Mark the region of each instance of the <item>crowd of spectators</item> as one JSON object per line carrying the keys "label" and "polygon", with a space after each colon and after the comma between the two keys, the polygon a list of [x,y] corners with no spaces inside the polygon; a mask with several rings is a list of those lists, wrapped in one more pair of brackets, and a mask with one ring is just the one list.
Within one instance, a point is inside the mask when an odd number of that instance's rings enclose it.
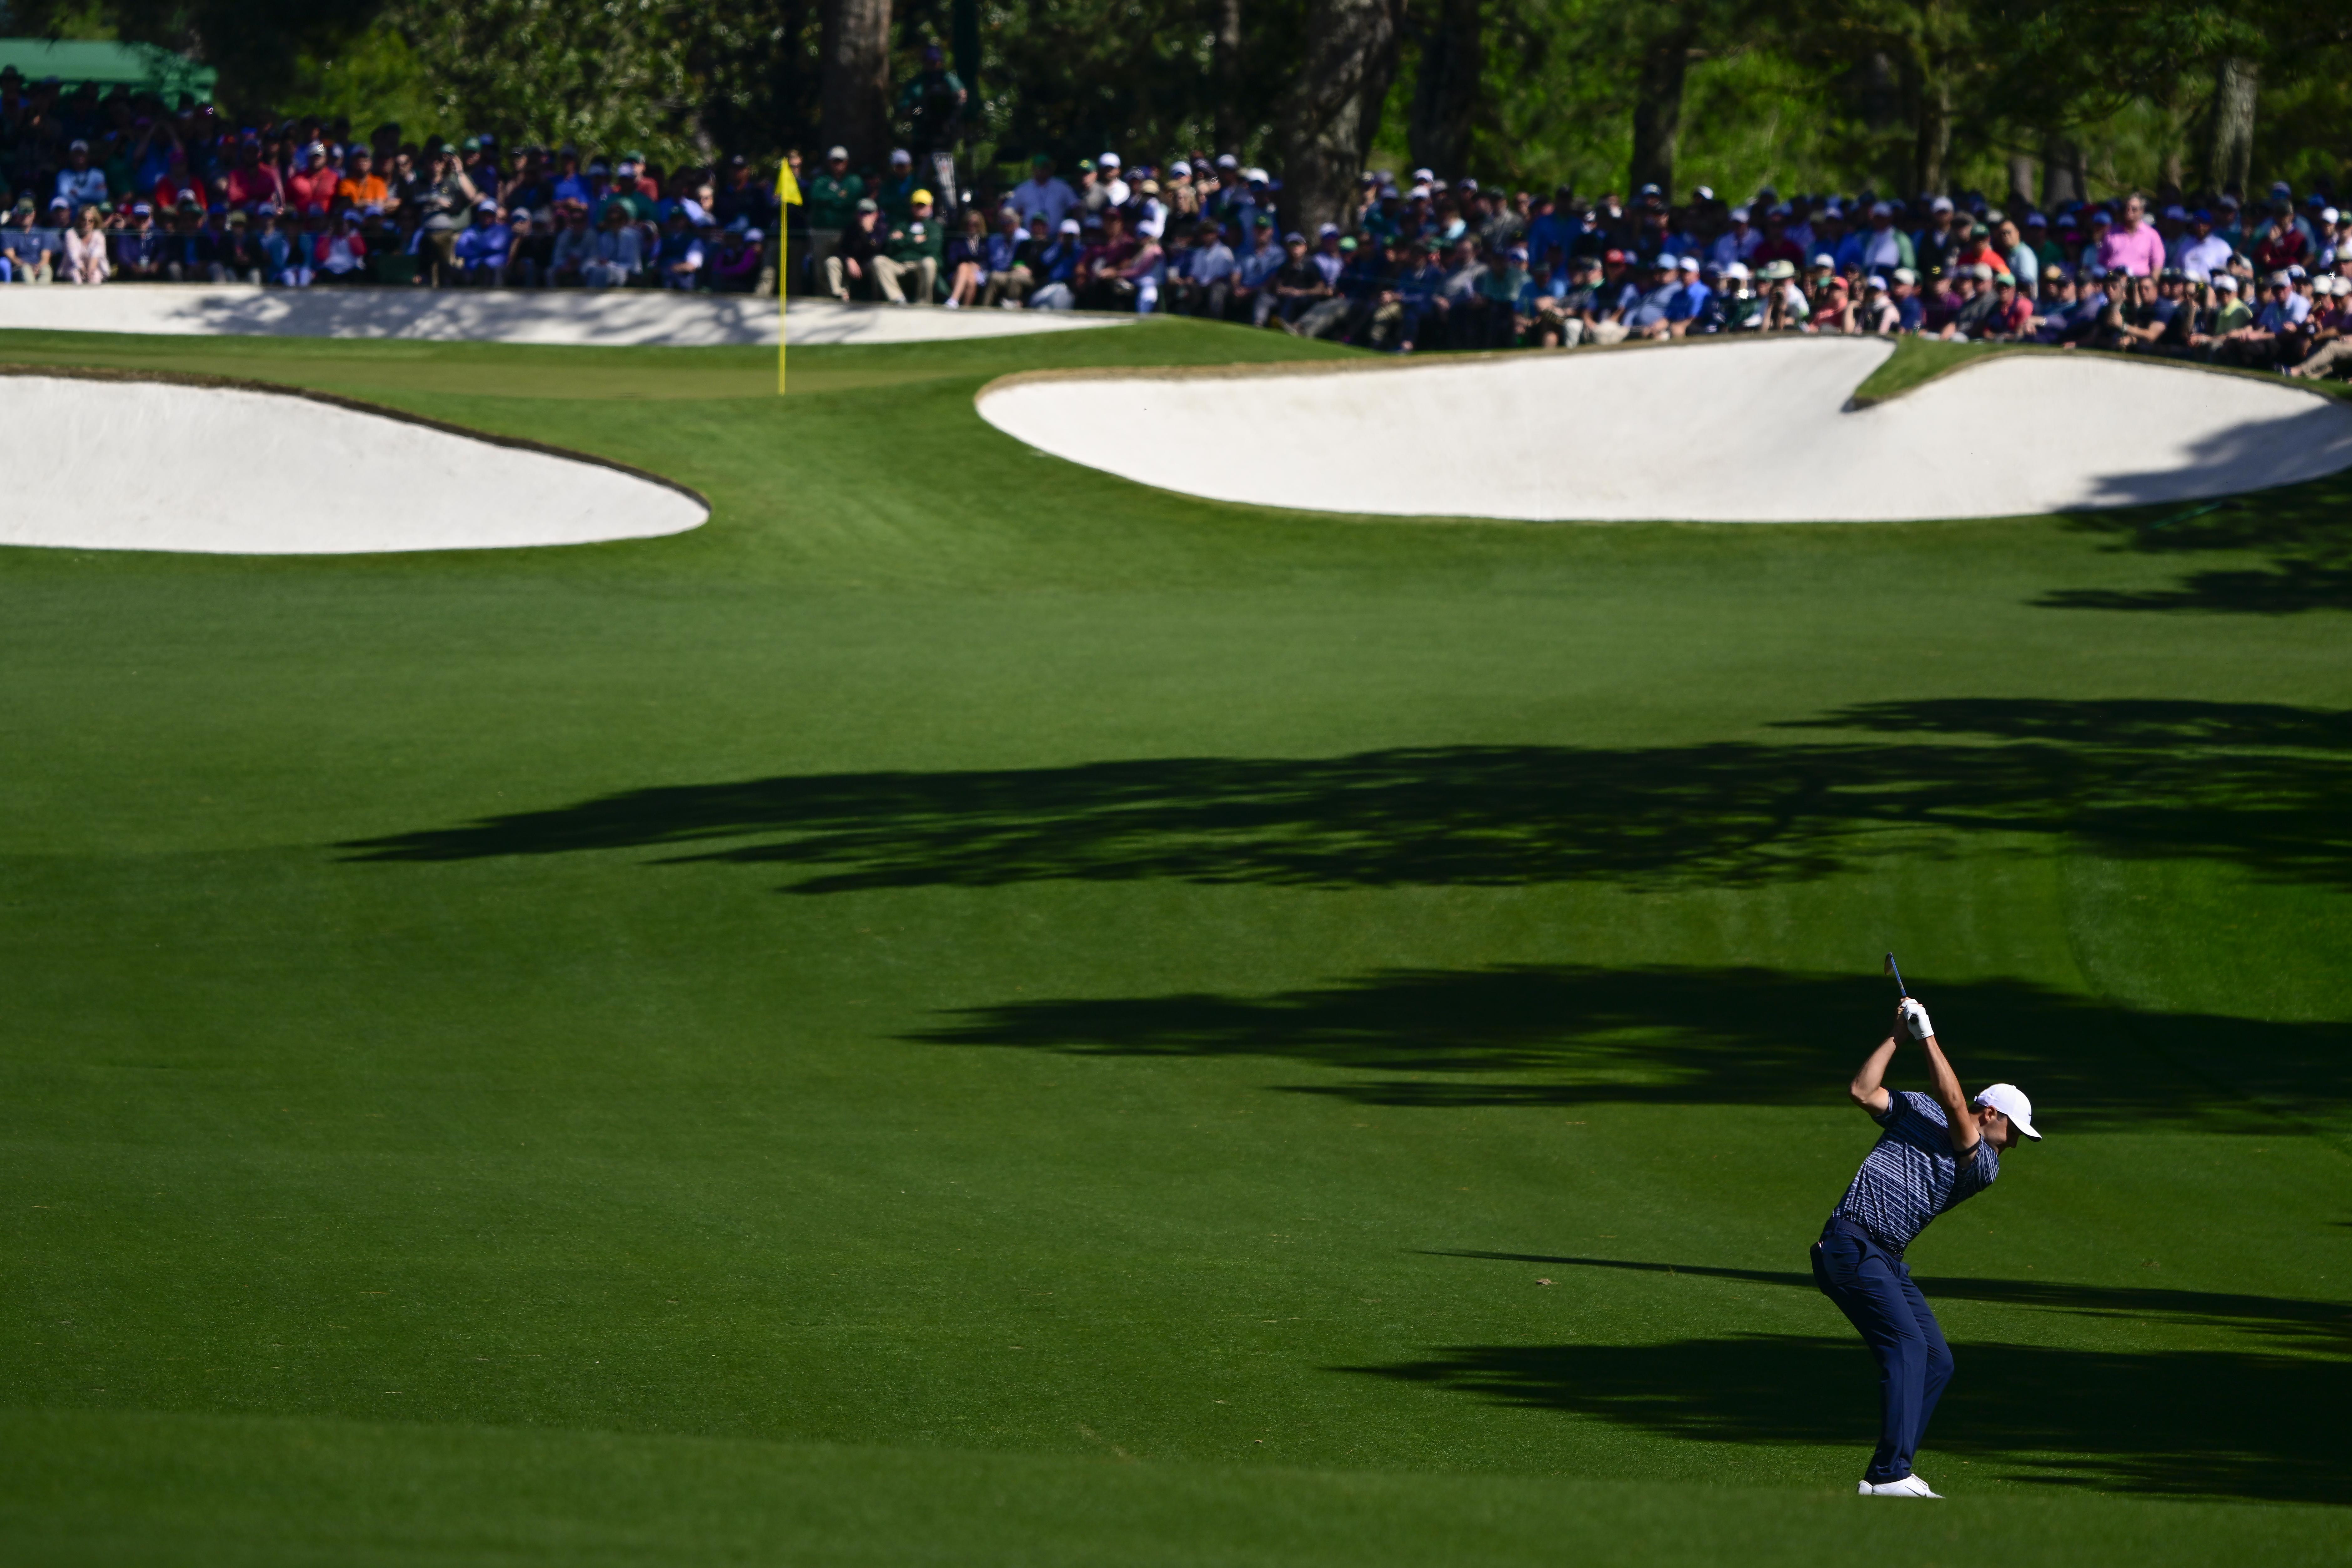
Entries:
{"label": "crowd of spectators", "polygon": [[1131,168],[1108,153],[1064,177],[1042,156],[1026,180],[948,226],[944,247],[929,206],[883,188],[867,195],[836,156],[809,212],[823,291],[944,305],[1178,311],[1399,352],[1601,344],[1745,332],[1923,333],[1957,341],[2009,341],[2190,357],[2304,374],[2352,374],[2352,221],[2320,193],[2301,199],[2282,183],[2260,199],[2066,201],[2052,212],[2006,212],[1978,196],[1782,195],[1769,188],[1738,205],[1700,186],[1681,205],[1645,186],[1629,201],[1485,187],[1475,179],[1367,172],[1345,221],[1284,231],[1278,184],[1230,155]]}
{"label": "crowd of spectators", "polygon": [[361,284],[510,287],[646,287],[746,292],[773,289],[774,173],[735,156],[710,167],[663,168],[635,153],[585,158],[575,148],[501,147],[494,135],[412,142],[388,124],[360,139],[349,125],[306,119],[233,125],[209,104],[48,79],[28,83],[11,67],[0,72],[0,283],[238,282],[298,288]]}
{"label": "crowd of spectators", "polygon": [[[391,124],[359,138],[349,124],[301,120],[233,124],[207,103],[0,73],[0,283],[133,281],[772,291],[777,285],[779,219],[793,226],[787,284],[804,292],[912,306],[1178,312],[1395,352],[1571,346],[1746,332],[1924,333],[1961,341],[2019,341],[2189,357],[2305,374],[2352,375],[2352,223],[2324,193],[2148,202],[2139,195],[2007,213],[1979,196],[1782,195],[1769,188],[1737,205],[1701,186],[1675,204],[1654,187],[1591,200],[1482,185],[1475,178],[1367,172],[1346,215],[1309,234],[1285,226],[1280,182],[1227,153],[1132,167],[1113,152],[1081,161],[1067,178],[1042,153],[1017,184],[962,193],[937,137],[862,172],[838,146],[807,163],[790,154],[804,202],[779,212],[772,170],[739,155],[667,171],[637,154],[502,145],[491,135],[408,141]],[[953,77],[932,68],[940,100],[961,102]]]}

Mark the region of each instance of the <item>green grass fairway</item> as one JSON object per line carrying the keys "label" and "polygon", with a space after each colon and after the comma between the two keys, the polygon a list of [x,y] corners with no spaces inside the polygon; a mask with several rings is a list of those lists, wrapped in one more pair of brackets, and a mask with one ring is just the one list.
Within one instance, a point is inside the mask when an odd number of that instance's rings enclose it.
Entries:
{"label": "green grass fairway", "polygon": [[[13,1563],[2339,1563],[2352,1541],[2352,481],[2144,514],[1911,525],[1543,527],[1292,515],[1184,500],[1035,454],[979,421],[972,392],[1011,370],[1337,353],[1246,331],[1164,323],[963,344],[799,350],[784,400],[766,353],[0,335],[0,362],[163,368],[298,383],[659,470],[711,498],[708,526],[666,541],[534,551],[291,560],[0,550],[0,961],[6,1205],[0,1209],[0,1556]],[[1874,1368],[1807,1274],[1807,1248],[1874,1133],[1843,1088],[1891,1012],[1890,947],[1972,1082],[2014,1078],[2049,1134],[1911,1252],[1959,1363],[1919,1464],[1950,1503],[1901,1510],[1851,1497],[1875,1429]]]}

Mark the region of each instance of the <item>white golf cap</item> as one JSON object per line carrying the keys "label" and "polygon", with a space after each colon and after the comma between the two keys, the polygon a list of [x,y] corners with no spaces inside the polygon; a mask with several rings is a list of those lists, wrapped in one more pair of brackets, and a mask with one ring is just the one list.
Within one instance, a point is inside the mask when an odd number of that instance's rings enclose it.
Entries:
{"label": "white golf cap", "polygon": [[2021,1133],[2031,1140],[2039,1141],[2042,1136],[2035,1129],[2032,1121],[2032,1109],[2029,1098],[2013,1084],[1997,1083],[1987,1088],[1975,1097],[1975,1103],[1996,1110],[2006,1116]]}

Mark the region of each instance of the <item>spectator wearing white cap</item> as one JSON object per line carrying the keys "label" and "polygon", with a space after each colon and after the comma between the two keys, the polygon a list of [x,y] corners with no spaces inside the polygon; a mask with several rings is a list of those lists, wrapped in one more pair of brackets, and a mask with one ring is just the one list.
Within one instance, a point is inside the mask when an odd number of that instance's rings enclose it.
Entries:
{"label": "spectator wearing white cap", "polygon": [[1730,226],[1714,239],[1707,258],[1719,268],[1727,268],[1735,263],[1748,264],[1763,236],[1750,224],[1750,208],[1744,206],[1732,208],[1729,215]]}
{"label": "spectator wearing white cap", "polygon": [[110,196],[104,170],[93,166],[90,147],[87,141],[77,139],[70,142],[66,166],[58,172],[52,197],[65,200],[70,212],[87,205],[104,205]]}
{"label": "spectator wearing white cap", "polygon": [[2335,206],[2322,208],[2316,222],[2318,252],[2316,266],[2323,270],[2337,270],[2352,260],[2352,223],[2347,223],[2345,214]]}
{"label": "spectator wearing white cap", "polygon": [[1917,331],[1924,323],[1925,306],[1919,293],[1917,271],[1911,268],[1898,268],[1888,275],[1890,302],[1895,306],[1898,313],[1898,331],[1906,333]]}
{"label": "spectator wearing white cap", "polygon": [[1071,282],[1085,251],[1083,228],[1077,217],[1065,217],[1056,228],[1052,244],[1040,252],[1031,268],[1038,283],[1029,298],[1029,308],[1065,310],[1075,308],[1076,297]]}
{"label": "spectator wearing white cap", "polygon": [[2315,279],[2315,292],[2325,304],[2316,306],[2307,322],[2311,350],[2304,360],[2287,370],[2289,376],[2316,379],[2352,374],[2352,280],[2342,277],[2324,277]]}
{"label": "spectator wearing white cap", "polygon": [[1916,258],[1911,238],[1895,225],[1893,204],[1882,200],[1870,206],[1865,223],[1846,237],[1836,254],[1841,271],[1850,268],[1858,272],[1888,275],[1896,268],[1916,268]]}
{"label": "spectator wearing white cap", "polygon": [[141,201],[132,206],[130,224],[113,235],[115,275],[125,281],[152,280],[160,278],[163,236],[155,224],[152,204]]}
{"label": "spectator wearing white cap", "polygon": [[1675,258],[1677,291],[1667,310],[1670,335],[1678,338],[1685,336],[1708,306],[1714,291],[1702,279],[1702,260],[1696,254],[1685,254]]}
{"label": "spectator wearing white cap", "polygon": [[1890,336],[1899,331],[1900,312],[1890,295],[1888,279],[1874,273],[1864,279],[1862,298],[1853,307],[1852,331],[1861,334]]}
{"label": "spectator wearing white cap", "polygon": [[1752,270],[1747,264],[1736,261],[1723,267],[1715,293],[1693,331],[1704,333],[1742,333],[1760,331],[1768,313],[1768,304],[1754,289]]}
{"label": "spectator wearing white cap", "polygon": [[828,149],[823,167],[802,184],[808,231],[805,262],[810,287],[817,288],[827,276],[827,262],[835,255],[845,231],[855,222],[856,204],[867,195],[864,179],[851,170],[846,146],[835,145]]}
{"label": "spectator wearing white cap", "polygon": [[453,251],[459,281],[470,286],[495,287],[499,282],[512,243],[511,231],[500,221],[497,201],[486,195],[475,202],[472,225],[457,236]]}
{"label": "spectator wearing white cap", "polygon": [[2189,337],[2190,351],[2210,358],[2221,357],[2224,345],[2236,338],[2252,323],[2252,310],[2242,297],[2238,279],[2227,271],[2215,274],[2210,285],[2213,303],[2201,325]]}
{"label": "spectator wearing white cap", "polygon": [[1194,181],[1192,167],[1189,160],[1178,159],[1169,163],[1162,195],[1172,219],[1185,231],[1189,231],[1202,215],[1202,190]]}
{"label": "spectator wearing white cap", "polygon": [[1106,151],[1095,160],[1097,175],[1097,182],[1104,193],[1107,205],[1113,207],[1125,208],[1132,198],[1132,189],[1123,177],[1121,159],[1117,153]]}
{"label": "spectator wearing white cap", "polygon": [[888,172],[877,186],[874,194],[884,228],[905,224],[911,216],[914,192],[924,187],[921,176],[915,171],[912,155],[907,149],[894,149],[889,155]]}

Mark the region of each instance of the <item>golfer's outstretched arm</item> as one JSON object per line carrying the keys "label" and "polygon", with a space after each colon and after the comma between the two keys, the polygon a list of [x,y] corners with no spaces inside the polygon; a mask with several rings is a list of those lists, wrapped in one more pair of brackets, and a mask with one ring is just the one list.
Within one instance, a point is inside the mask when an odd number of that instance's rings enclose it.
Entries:
{"label": "golfer's outstretched arm", "polygon": [[1874,1117],[1884,1113],[1891,1100],[1891,1094],[1884,1086],[1883,1079],[1897,1047],[1896,1036],[1891,1034],[1874,1049],[1858,1070],[1849,1088],[1850,1097],[1857,1106]]}
{"label": "golfer's outstretched arm", "polygon": [[1955,1150],[1963,1154],[1969,1152],[1980,1140],[1979,1128],[1956,1074],[1947,1059],[1935,1035],[1930,1032],[1921,1040],[1928,1060],[1935,1094],[1946,1113],[1948,1132]]}

